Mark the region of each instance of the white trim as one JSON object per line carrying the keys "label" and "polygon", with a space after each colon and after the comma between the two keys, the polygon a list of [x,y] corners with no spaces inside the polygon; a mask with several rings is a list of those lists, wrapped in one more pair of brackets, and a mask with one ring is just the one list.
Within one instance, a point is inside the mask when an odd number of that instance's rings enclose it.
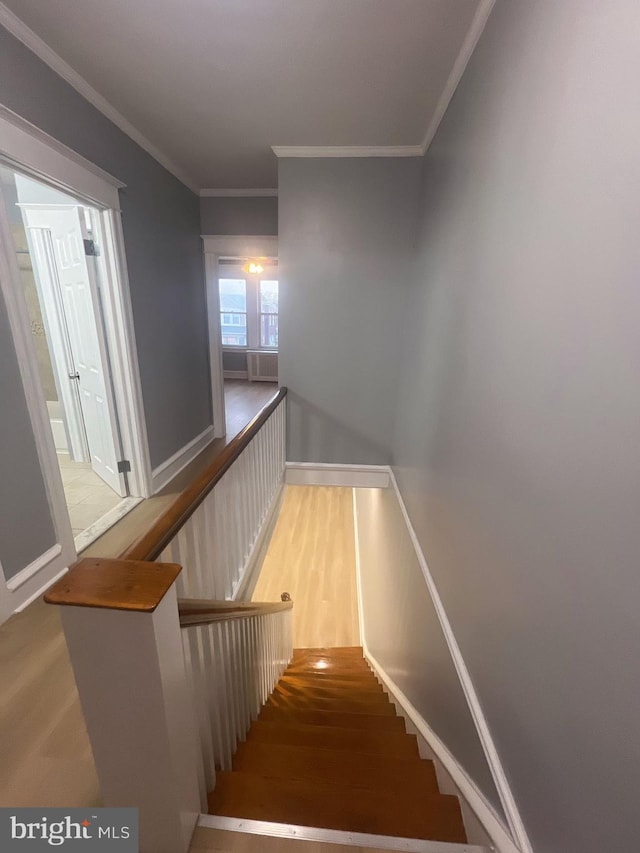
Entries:
{"label": "white trim", "polygon": [[479,4],[443,90],[439,98],[422,141],[420,145],[380,146],[272,146],[273,153],[279,158],[338,158],[391,157],[422,157],[428,149],[443,118],[488,20],[496,0],[480,0]]}
{"label": "white trim", "polygon": [[276,157],[281,158],[347,158],[420,157],[424,153],[422,145],[402,145],[400,146],[272,146],[272,150]]}
{"label": "white trim", "polygon": [[140,497],[125,497],[122,501],[78,534],[75,538],[75,544],[76,550],[79,554],[131,511],[144,499]]}
{"label": "white trim", "polygon": [[68,567],[64,566],[63,568],[51,574],[53,567],[43,570],[38,580],[40,582],[33,592],[15,608],[14,612],[19,613],[26,609],[34,601],[42,595],[58,580],[68,571]]}
{"label": "white trim", "polygon": [[124,458],[130,460],[132,469],[128,476],[128,485],[131,496],[149,498],[152,488],[152,473],[134,324],[121,214],[119,210],[109,209],[100,213],[100,235],[104,241],[106,250],[97,259],[109,284],[102,300],[102,311],[105,327],[113,387],[118,417],[118,423]]}
{"label": "white trim", "polygon": [[421,145],[421,153],[424,155],[429,147],[443,118],[482,33],[496,0],[482,0],[479,4],[470,26],[449,76],[444,89],[438,101]]}
{"label": "white trim", "polygon": [[0,23],[70,85],[109,120],[179,180],[195,193],[199,192],[198,187],[189,175],[164,154],[138,130],[105,98],[99,93],[74,69],[64,60],[17,16],[0,1]]}
{"label": "white trim", "polygon": [[50,548],[15,575],[7,581],[7,588],[13,592],[21,586],[39,571],[50,563],[62,552],[61,544],[57,543]]}
{"label": "white trim", "polygon": [[214,437],[221,438],[226,434],[226,408],[224,390],[224,383],[222,341],[220,318],[219,280],[218,269],[218,259],[216,255],[205,251],[204,258],[205,289],[208,335],[209,365],[213,423],[214,429]]}
{"label": "white trim", "polygon": [[[429,568],[404,503],[393,471],[389,467],[390,485],[394,490],[411,540],[435,609],[469,708],[508,822],[510,831],[518,853],[533,853],[532,848],[487,723],[478,697]],[[464,785],[473,784],[469,779],[467,783],[459,778],[464,772],[460,766],[459,770],[447,768],[462,791]],[[492,823],[485,809],[476,815],[491,835],[491,827],[485,821]],[[363,645],[366,654],[370,655],[366,642],[366,632],[363,625]],[[434,752],[438,752],[438,745],[424,733]],[[426,722],[420,718],[422,727],[426,733],[431,731]],[[400,702],[409,714],[409,708],[404,700]],[[512,853],[513,848],[504,847],[505,853]],[[398,695],[402,692],[395,686],[394,691]],[[478,790],[477,796],[484,799]],[[418,722],[411,717],[417,727]],[[492,835],[496,844],[497,839]]]}
{"label": "white trim", "polygon": [[442,842],[345,831],[255,820],[234,818],[200,813],[197,826],[204,828],[258,835],[344,845],[370,849],[400,851],[407,853],[488,853],[488,848],[471,844]]}
{"label": "white trim", "polygon": [[218,197],[222,198],[235,197],[248,197],[252,198],[265,197],[277,197],[278,193],[278,188],[265,188],[247,189],[243,188],[231,189],[224,189],[206,188],[200,190],[200,197]]}
{"label": "white trim", "polygon": [[[0,103],[0,154],[17,166],[55,185],[76,197],[80,194],[102,206],[118,209],[120,205],[118,190],[127,186],[114,177]],[[0,2],[0,20],[2,6]]]}
{"label": "white trim", "polygon": [[229,379],[248,380],[248,370],[223,370],[223,379]]}
{"label": "white trim", "polygon": [[285,483],[295,485],[309,485],[372,488],[387,488],[390,483],[390,470],[388,466],[344,464],[310,463],[286,462]]}
{"label": "white trim", "polygon": [[231,600],[251,600],[270,542],[273,531],[277,522],[284,493],[284,479],[281,479],[266,514],[241,575],[233,591]]}
{"label": "white trim", "polygon": [[270,235],[201,235],[203,240],[205,253],[225,257],[243,257],[247,256],[273,258],[278,258],[278,236]]}
{"label": "white trim", "polygon": [[364,625],[365,625],[363,604],[361,574],[361,568],[357,506],[356,499],[356,489],[352,488],[352,506],[354,530],[355,563],[356,577],[356,587],[358,618],[359,635],[360,645],[365,649],[366,642],[364,632]]}
{"label": "white trim", "polygon": [[365,656],[377,676],[407,717],[413,724],[432,750],[438,761],[440,761],[458,789],[487,832],[498,853],[520,853],[520,849],[515,844],[491,805],[440,739],[403,692],[388,674],[366,646],[364,650]]}
{"label": "white trim", "polygon": [[207,446],[214,440],[214,425],[209,425],[206,429],[161,464],[152,470],[152,490],[154,495],[164,487],[178,474]]}

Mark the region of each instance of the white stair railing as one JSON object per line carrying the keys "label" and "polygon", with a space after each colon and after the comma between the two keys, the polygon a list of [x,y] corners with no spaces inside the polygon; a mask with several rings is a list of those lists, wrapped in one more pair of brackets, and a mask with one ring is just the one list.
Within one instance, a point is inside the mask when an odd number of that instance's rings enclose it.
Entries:
{"label": "white stair railing", "polygon": [[238,742],[244,740],[252,722],[292,658],[292,602],[232,605],[206,601],[180,601],[180,616],[183,644],[196,712],[203,764],[200,779],[201,790],[209,791],[215,788],[215,769],[230,770]]}
{"label": "white stair railing", "polygon": [[178,595],[191,598],[233,599],[241,588],[244,579],[252,568],[261,544],[260,534],[277,501],[283,480],[285,464],[285,403],[283,399],[256,435],[216,483],[158,558],[161,562],[178,563],[184,567],[178,582]]}

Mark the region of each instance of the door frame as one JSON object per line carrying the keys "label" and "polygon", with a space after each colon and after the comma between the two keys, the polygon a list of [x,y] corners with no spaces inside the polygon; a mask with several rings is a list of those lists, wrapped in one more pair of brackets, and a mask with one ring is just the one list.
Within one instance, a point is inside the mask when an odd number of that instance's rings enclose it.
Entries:
{"label": "door frame", "polygon": [[213,409],[214,437],[223,437],[226,432],[223,365],[223,351],[220,324],[219,295],[219,275],[218,260],[222,257],[278,257],[278,237],[271,235],[254,236],[250,235],[202,235],[204,252],[210,363],[210,372]]}
{"label": "door frame", "polygon": [[[119,418],[123,452],[133,465],[128,487],[133,495],[147,498],[151,493],[151,469],[122,228],[119,193],[125,184],[5,107],[0,104],[0,157],[5,164],[57,188],[97,210],[106,251],[99,258],[107,286],[104,290],[103,310],[114,392]],[[77,558],[45,399],[40,383],[35,349],[32,342],[29,319],[7,213],[3,200],[0,204],[0,287],[6,303],[10,327],[20,366],[21,377],[56,535],[56,545],[24,569],[6,587],[15,595],[15,610],[23,608],[42,593]]]}

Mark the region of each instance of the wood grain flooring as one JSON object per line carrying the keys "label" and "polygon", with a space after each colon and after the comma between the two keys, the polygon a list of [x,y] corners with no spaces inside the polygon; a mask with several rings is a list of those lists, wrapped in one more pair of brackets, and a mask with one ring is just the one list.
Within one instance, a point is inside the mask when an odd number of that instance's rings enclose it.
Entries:
{"label": "wood grain flooring", "polygon": [[356,646],[360,644],[357,607],[352,488],[287,485],[281,509],[253,596],[255,601],[278,601],[283,590],[289,592],[293,600],[293,644],[295,648]]}
{"label": "wood grain flooring", "polygon": [[0,628],[0,679],[2,685],[0,699],[0,806],[90,807],[101,805],[97,776],[60,621],[59,609],[37,600],[23,612],[15,615]]}

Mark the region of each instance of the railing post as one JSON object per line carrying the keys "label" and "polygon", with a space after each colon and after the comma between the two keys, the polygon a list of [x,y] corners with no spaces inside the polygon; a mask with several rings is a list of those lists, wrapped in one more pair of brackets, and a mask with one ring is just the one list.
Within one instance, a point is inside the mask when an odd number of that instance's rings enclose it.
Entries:
{"label": "railing post", "polygon": [[184,661],[178,616],[175,581],[181,569],[179,565],[113,560],[91,559],[79,561],[45,596],[47,603],[63,605],[62,620],[99,779],[104,805],[138,807],[140,816],[140,853],[186,853],[200,809],[196,724]]}

